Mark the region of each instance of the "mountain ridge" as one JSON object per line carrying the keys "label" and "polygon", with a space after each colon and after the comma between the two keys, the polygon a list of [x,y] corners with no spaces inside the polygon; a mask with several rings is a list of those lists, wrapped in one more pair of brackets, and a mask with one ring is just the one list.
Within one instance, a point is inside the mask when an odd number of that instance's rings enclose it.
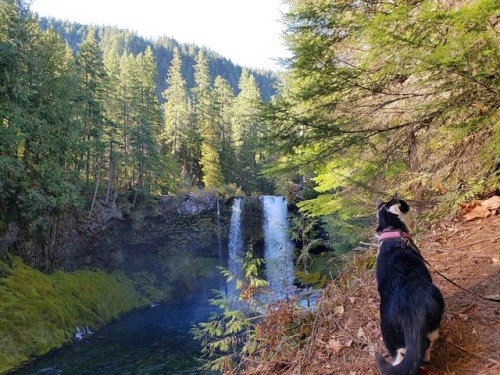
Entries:
{"label": "mountain ridge", "polygon": [[137,32],[115,26],[84,24],[65,20],[61,20],[51,17],[39,17],[40,27],[44,30],[52,28],[65,40],[74,52],[78,51],[79,46],[84,40],[89,31],[92,27],[96,34],[96,38],[103,51],[104,56],[113,51],[120,55],[126,52],[136,55],[145,51],[148,46],[152,48],[157,64],[157,86],[160,94],[167,87],[166,78],[167,72],[172,60],[174,48],[178,48],[180,53],[183,65],[182,71],[188,89],[195,86],[194,75],[195,56],[201,50],[206,56],[212,81],[219,75],[227,81],[237,96],[239,92],[238,84],[243,68],[247,69],[254,77],[260,90],[263,100],[267,102],[277,93],[276,85],[277,74],[271,70],[249,68],[243,67],[207,47],[193,44],[181,43],[172,37],[162,36],[151,38],[140,36]]}

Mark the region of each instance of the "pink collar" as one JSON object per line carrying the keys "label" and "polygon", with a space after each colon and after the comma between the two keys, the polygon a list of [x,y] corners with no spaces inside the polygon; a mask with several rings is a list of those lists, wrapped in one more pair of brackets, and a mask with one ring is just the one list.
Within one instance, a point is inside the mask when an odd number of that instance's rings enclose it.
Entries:
{"label": "pink collar", "polygon": [[379,242],[383,241],[383,240],[399,238],[407,238],[411,239],[412,238],[410,234],[409,233],[398,230],[390,230],[388,231],[383,231],[379,236]]}

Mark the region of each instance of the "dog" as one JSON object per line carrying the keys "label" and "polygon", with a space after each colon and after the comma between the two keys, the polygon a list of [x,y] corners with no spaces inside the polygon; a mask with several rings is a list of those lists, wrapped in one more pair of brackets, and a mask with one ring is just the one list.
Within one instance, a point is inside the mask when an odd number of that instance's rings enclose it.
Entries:
{"label": "dog", "polygon": [[421,364],[430,360],[430,351],[434,342],[439,337],[439,327],[444,309],[444,300],[440,291],[433,283],[423,257],[411,238],[409,231],[412,222],[410,208],[407,202],[396,195],[390,201],[385,202],[378,200],[377,205],[377,218],[378,226],[376,230],[379,241],[379,249],[376,262],[376,277],[380,301],[381,328],[383,340],[393,360],[392,365],[387,363],[381,354],[376,353],[376,364],[379,371],[382,375],[418,375]]}

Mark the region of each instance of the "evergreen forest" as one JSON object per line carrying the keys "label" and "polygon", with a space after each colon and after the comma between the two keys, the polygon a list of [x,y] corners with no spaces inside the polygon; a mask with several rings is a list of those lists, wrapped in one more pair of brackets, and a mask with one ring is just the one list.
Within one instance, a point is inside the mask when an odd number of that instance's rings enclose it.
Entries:
{"label": "evergreen forest", "polygon": [[[345,318],[351,284],[363,277],[348,277],[338,269],[342,266],[372,271],[374,257],[361,260],[351,251],[363,241],[371,241],[376,199],[401,194],[420,214],[417,231],[427,231],[443,218],[452,218],[472,201],[500,195],[500,2],[493,0],[283,0],[289,7],[283,18],[286,28],[283,37],[292,55],[282,61],[283,72],[278,73],[241,67],[205,47],[181,44],[171,38],[145,39],[133,32],[109,26],[82,25],[33,15],[26,0],[0,0],[0,256],[9,257],[9,238],[14,230],[37,241],[48,281],[59,277],[51,262],[57,254],[53,246],[61,218],[68,214],[83,222],[97,220],[96,206],[112,207],[117,201],[132,218],[135,211],[157,207],[160,198],[208,193],[227,202],[235,196],[285,195],[294,212],[290,221],[298,279],[312,287],[325,288],[326,276],[337,280],[344,303],[330,306],[332,316]],[[221,323],[212,321],[196,332],[204,338],[207,371],[229,371],[236,366],[243,372],[273,374],[287,362],[306,358],[288,354],[305,347],[312,357],[317,343],[304,328],[322,321],[318,314],[303,314],[291,303],[278,304],[262,323],[220,304],[226,314]],[[249,268],[247,275],[248,299],[263,285],[257,272],[259,261],[247,253]],[[349,345],[323,338],[330,352],[339,352],[365,339],[359,332]],[[145,304],[136,294],[133,301],[120,302],[114,315]],[[498,206],[485,215],[497,215]],[[310,361],[323,368],[317,357]],[[347,253],[359,262],[351,264]],[[0,278],[8,267],[0,266]],[[81,278],[91,284],[92,275]]]}
{"label": "evergreen forest", "polygon": [[500,154],[499,99],[499,3],[491,0],[463,1],[329,1],[292,1],[291,11],[285,16],[288,27],[286,41],[295,55],[288,61],[288,73],[281,83],[280,94],[267,108],[273,131],[270,135],[280,152],[280,158],[273,170],[283,172],[300,169],[301,175],[314,180],[318,196],[300,204],[303,210],[317,216],[338,213],[340,220],[374,211],[369,203],[378,195],[385,196],[396,191],[419,203],[435,206],[442,203],[444,209],[451,210],[454,205],[498,188]]}
{"label": "evergreen forest", "polygon": [[273,190],[272,182],[259,174],[267,155],[263,149],[262,139],[266,132],[259,114],[264,103],[274,95],[276,76],[271,72],[256,72],[233,64],[228,60],[204,48],[180,44],[170,38],[160,38],[155,42],[146,40],[131,32],[110,27],[94,27],[35,17],[30,11],[28,1],[1,1],[1,87],[0,114],[2,125],[0,129],[0,231],[5,233],[8,223],[15,222],[42,236],[48,235],[60,212],[85,212],[91,217],[96,198],[101,198],[105,205],[123,195],[129,196],[132,207],[144,196],[172,194],[193,188],[217,189],[226,186],[235,193],[239,188],[248,193]]}

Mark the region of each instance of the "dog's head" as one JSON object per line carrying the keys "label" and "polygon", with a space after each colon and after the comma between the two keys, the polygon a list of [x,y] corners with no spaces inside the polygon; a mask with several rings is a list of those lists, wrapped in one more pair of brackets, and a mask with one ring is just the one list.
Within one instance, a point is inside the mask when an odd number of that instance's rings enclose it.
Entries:
{"label": "dog's head", "polygon": [[409,233],[413,223],[412,217],[408,203],[396,194],[390,201],[386,202],[379,199],[377,202],[377,218],[378,226],[376,231],[379,233],[385,230],[395,229],[404,231]]}

